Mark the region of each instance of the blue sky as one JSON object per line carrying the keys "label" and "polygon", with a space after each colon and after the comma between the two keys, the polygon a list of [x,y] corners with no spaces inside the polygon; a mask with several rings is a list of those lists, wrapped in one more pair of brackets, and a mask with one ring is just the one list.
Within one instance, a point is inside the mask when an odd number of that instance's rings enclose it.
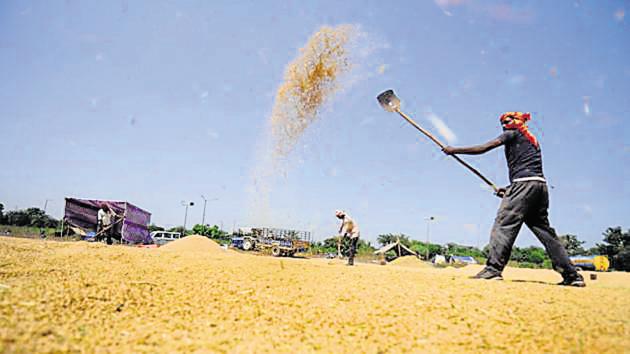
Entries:
{"label": "blue sky", "polygon": [[[202,194],[214,200],[208,202],[206,221],[225,226],[250,226],[252,171],[258,160],[260,141],[265,138],[276,89],[282,82],[284,69],[311,35],[323,25],[355,24],[365,33],[370,54],[361,57],[347,87],[330,101],[316,122],[305,133],[289,160],[289,170],[271,186],[268,226],[311,229],[320,240],[336,232],[335,209],[344,209],[360,223],[364,238],[374,241],[379,233],[404,233],[421,240],[426,237],[426,216],[437,216],[431,228],[431,240],[484,246],[499,202],[476,179],[395,115],[381,110],[374,97],[384,89],[395,88],[406,112],[429,130],[445,133],[434,122],[443,122],[456,146],[480,143],[499,135],[498,117],[503,111],[533,111],[531,129],[541,142],[546,176],[550,185],[550,220],[559,233],[572,233],[594,245],[608,226],[630,227],[629,187],[630,145],[626,113],[630,112],[630,35],[626,14],[630,9],[627,1],[503,1],[429,0],[387,2],[369,1],[200,1],[196,2],[128,1],[3,1],[0,6],[0,200],[7,209],[41,206],[49,198],[48,212],[60,218],[65,196],[129,201],[152,212],[153,222],[170,227],[184,223],[183,199],[197,203],[189,212],[189,224],[201,222]],[[502,148],[484,155],[464,158],[501,186],[507,184],[507,171]],[[529,231],[524,230],[516,245],[540,245]]]}

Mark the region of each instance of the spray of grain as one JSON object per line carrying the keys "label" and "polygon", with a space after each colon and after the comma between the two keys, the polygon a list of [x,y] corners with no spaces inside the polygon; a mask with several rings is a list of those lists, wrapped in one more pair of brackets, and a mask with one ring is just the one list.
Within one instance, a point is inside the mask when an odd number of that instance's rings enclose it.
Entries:
{"label": "spray of grain", "polygon": [[334,94],[340,87],[338,78],[351,69],[346,46],[356,33],[354,27],[350,25],[342,25],[335,27],[323,27],[310,38],[305,46],[300,49],[300,54],[286,69],[283,83],[278,89],[274,106],[271,117],[272,133],[276,158],[285,158],[293,149],[307,127],[317,120],[321,108]]}
{"label": "spray of grain", "polygon": [[286,164],[289,156],[308,127],[317,121],[323,108],[342,87],[339,79],[347,75],[352,68],[349,49],[360,31],[353,25],[340,25],[334,27],[324,26],[314,33],[300,50],[298,57],[286,66],[283,82],[277,90],[274,104],[269,121],[270,134],[258,149],[257,164],[253,171],[252,179],[253,183],[250,216],[251,222],[262,223],[269,223],[269,197],[273,178],[287,178],[288,170]]}

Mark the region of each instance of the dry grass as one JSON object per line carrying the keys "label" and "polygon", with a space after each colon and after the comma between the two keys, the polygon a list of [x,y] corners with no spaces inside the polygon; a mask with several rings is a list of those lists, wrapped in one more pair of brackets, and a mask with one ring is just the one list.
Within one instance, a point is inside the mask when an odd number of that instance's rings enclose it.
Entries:
{"label": "dry grass", "polygon": [[588,288],[568,288],[551,285],[560,279],[553,271],[509,269],[505,273],[506,281],[478,281],[466,278],[480,267],[450,268],[442,269],[406,266],[361,264],[356,267],[345,267],[341,261],[276,258],[243,254],[224,250],[197,238],[182,239],[191,243],[162,249],[145,249],[95,244],[0,238],[0,352],[255,352],[389,352],[412,351],[435,352],[630,352],[630,275],[626,273],[600,273],[597,281],[588,281]]}

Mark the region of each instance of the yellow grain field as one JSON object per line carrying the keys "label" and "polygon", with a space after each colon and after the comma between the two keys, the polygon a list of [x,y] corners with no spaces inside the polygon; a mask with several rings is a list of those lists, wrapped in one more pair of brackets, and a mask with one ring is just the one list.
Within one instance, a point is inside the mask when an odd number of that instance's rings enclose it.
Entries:
{"label": "yellow grain field", "polygon": [[552,271],[509,269],[505,272],[506,281],[481,281],[468,279],[479,267],[437,269],[407,264],[403,266],[362,264],[348,268],[340,262],[324,260],[276,258],[244,254],[222,249],[207,239],[189,237],[161,249],[146,249],[95,244],[0,238],[0,352],[116,352],[291,352],[363,353],[394,352],[597,352],[620,353],[630,351],[630,275],[625,273],[600,273],[597,280],[587,279],[587,288],[568,288],[551,285],[561,279]]}

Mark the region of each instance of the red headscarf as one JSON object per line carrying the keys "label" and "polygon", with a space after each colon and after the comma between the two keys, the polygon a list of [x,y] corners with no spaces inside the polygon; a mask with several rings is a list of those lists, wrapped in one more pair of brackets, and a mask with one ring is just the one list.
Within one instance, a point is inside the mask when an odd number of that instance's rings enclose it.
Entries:
{"label": "red headscarf", "polygon": [[502,123],[506,120],[510,118],[512,119],[512,122],[508,124],[504,124],[505,127],[509,129],[516,129],[520,132],[537,148],[539,147],[538,142],[536,138],[528,129],[526,122],[531,119],[531,114],[522,112],[507,112],[501,115],[500,120]]}

